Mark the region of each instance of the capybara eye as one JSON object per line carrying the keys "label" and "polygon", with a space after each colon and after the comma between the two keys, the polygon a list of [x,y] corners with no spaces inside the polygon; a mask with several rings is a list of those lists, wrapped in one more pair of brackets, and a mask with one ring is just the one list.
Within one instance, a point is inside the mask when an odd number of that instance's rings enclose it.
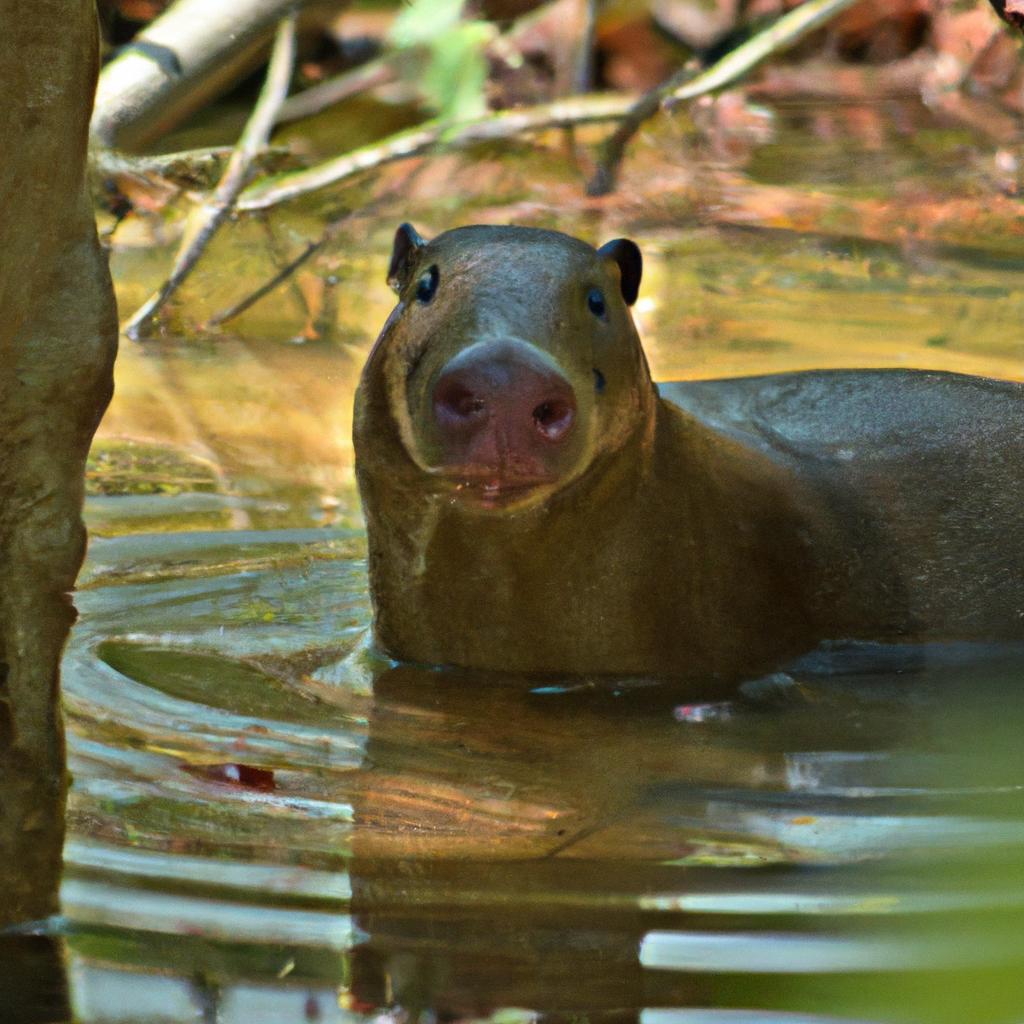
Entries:
{"label": "capybara eye", "polygon": [[600,318],[604,318],[606,310],[605,299],[602,291],[597,288],[592,288],[589,292],[587,298],[588,306],[591,312],[596,316]]}
{"label": "capybara eye", "polygon": [[593,368],[593,372],[595,380],[595,390],[599,393],[603,392],[606,385],[606,381],[602,372],[598,368]]}
{"label": "capybara eye", "polygon": [[421,303],[426,304],[432,300],[436,292],[439,281],[439,271],[437,265],[432,265],[419,279],[416,290],[416,297]]}

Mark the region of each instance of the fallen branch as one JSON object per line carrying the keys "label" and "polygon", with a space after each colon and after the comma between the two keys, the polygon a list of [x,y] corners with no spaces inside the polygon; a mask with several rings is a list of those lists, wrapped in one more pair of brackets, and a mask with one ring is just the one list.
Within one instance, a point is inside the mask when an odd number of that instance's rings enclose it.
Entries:
{"label": "fallen branch", "polygon": [[782,16],[769,27],[735,49],[702,73],[675,87],[666,94],[663,105],[669,110],[684,102],[712,92],[733,82],[768,57],[788,49],[809,33],[818,28],[853,4],[857,0],[807,0],[802,5]]}
{"label": "fallen branch", "polygon": [[[291,277],[309,258],[335,239],[341,229],[355,216],[372,219],[385,199],[377,196],[360,206],[358,212],[347,210],[324,227],[319,238],[308,242],[304,250],[298,256],[287,262],[278,261],[278,269],[273,276],[242,300],[225,310],[218,313],[207,322],[207,327],[217,327],[247,310]],[[308,323],[313,319],[312,313],[300,289],[296,288],[297,297],[304,308]],[[276,244],[268,218],[264,222],[270,241],[271,254],[276,254]],[[413,168],[406,178],[407,185],[417,174],[419,169]]]}
{"label": "fallen branch", "polygon": [[145,28],[101,71],[90,129],[94,139],[107,148],[137,149],[152,143],[189,115],[232,86],[264,61],[274,35],[274,26],[297,5],[297,0],[178,0]]}
{"label": "fallen branch", "polygon": [[[215,187],[224,172],[233,152],[232,147],[210,147],[164,154],[135,155],[96,146],[89,151],[89,168],[92,179],[112,183],[129,179],[145,184],[164,184],[180,190],[205,192]],[[278,173],[297,162],[294,154],[286,147],[268,146],[254,156],[252,172],[266,174]]]}
{"label": "fallen branch", "polygon": [[251,176],[254,161],[259,152],[265,148],[278,111],[286,96],[289,87],[295,55],[295,13],[281,20],[265,82],[253,111],[233,152],[223,175],[212,197],[196,210],[194,217],[195,226],[183,242],[168,280],[134,315],[124,326],[124,333],[133,340],[140,340],[159,311],[189,275],[215,233],[233,208],[237,198]]}
{"label": "fallen branch", "polygon": [[480,143],[517,137],[526,132],[619,120],[634,102],[630,97],[594,95],[557,101],[539,106],[500,112],[459,124],[431,121],[302,171],[285,174],[251,186],[240,196],[236,209],[243,211],[265,209],[331,185],[335,185],[361,172],[377,168],[387,163],[420,155],[437,147],[453,151]]}
{"label": "fallen branch", "polygon": [[614,188],[618,170],[626,148],[642,124],[663,109],[670,110],[682,103],[715,91],[733,82],[769,56],[785,50],[852,4],[856,0],[808,0],[804,4],[778,19],[775,23],[729,53],[706,70],[695,75],[686,67],[644,95],[627,111],[620,125],[604,144],[597,169],[586,189],[589,195],[605,195]]}
{"label": "fallen branch", "polygon": [[684,68],[665,82],[651,90],[635,102],[626,112],[619,126],[603,143],[595,171],[585,189],[590,196],[606,195],[614,189],[618,170],[627,146],[643,123],[660,111],[665,94],[693,73],[688,69]]}

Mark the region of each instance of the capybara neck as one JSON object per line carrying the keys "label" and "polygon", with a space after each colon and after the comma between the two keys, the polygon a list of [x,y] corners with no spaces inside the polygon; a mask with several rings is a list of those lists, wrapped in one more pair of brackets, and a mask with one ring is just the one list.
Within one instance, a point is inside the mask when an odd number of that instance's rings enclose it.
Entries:
{"label": "capybara neck", "polygon": [[648,429],[637,430],[621,448],[596,455],[587,472],[540,502],[521,509],[482,510],[445,495],[425,496],[397,479],[360,477],[368,506],[388,509],[384,515],[367,514],[376,637],[385,650],[404,660],[514,672],[681,676],[728,681],[806,649],[813,635],[800,582],[812,576],[811,560],[791,505],[785,475],[766,461],[752,461],[704,436],[699,424],[658,402]]}

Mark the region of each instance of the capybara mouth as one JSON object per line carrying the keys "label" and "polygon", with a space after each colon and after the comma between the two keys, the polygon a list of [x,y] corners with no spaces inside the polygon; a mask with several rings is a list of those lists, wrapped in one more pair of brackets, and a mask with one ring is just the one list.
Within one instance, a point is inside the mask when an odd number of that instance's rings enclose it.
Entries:
{"label": "capybara mouth", "polygon": [[509,507],[529,497],[542,488],[551,486],[555,481],[547,475],[511,475],[500,471],[482,472],[477,466],[470,471],[446,469],[444,476],[456,500],[472,506],[490,510]]}

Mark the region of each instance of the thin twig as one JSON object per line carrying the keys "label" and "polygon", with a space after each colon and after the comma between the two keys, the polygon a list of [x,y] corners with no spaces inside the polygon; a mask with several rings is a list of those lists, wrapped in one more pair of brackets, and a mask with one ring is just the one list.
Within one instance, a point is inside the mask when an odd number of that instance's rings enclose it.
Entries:
{"label": "thin twig", "polygon": [[627,146],[643,123],[659,112],[665,96],[680,84],[693,76],[693,71],[685,67],[668,79],[639,98],[629,109],[616,129],[603,143],[597,163],[597,167],[586,188],[587,194],[591,196],[599,196],[609,194],[615,187],[617,172]]}
{"label": "thin twig", "polygon": [[767,57],[785,50],[853,4],[857,0],[809,0],[780,18],[769,27],[733,50],[708,69],[670,91],[664,101],[665,109],[671,109],[681,103],[722,88],[750,70]]}
{"label": "thin twig", "polygon": [[[319,238],[307,243],[307,247],[301,254],[286,265],[279,265],[278,272],[249,296],[228,310],[218,314],[209,322],[207,326],[216,326],[239,314],[264,297],[288,278],[311,256],[334,240],[343,227],[355,218],[374,219],[379,209],[390,200],[386,193],[370,199],[355,210],[350,209],[326,224]],[[394,194],[407,192],[422,168],[413,167],[405,177],[404,181],[396,186]],[[312,319],[311,312],[303,297],[302,301],[308,319]]]}
{"label": "thin twig", "polygon": [[784,50],[852,4],[856,0],[808,0],[804,4],[783,16],[769,27],[735,49],[707,69],[695,75],[685,68],[675,74],[640,98],[626,114],[621,124],[605,142],[596,172],[586,188],[589,195],[605,195],[614,188],[618,169],[627,146],[642,124],[663,108],[669,110],[682,103],[710,93],[731,83],[769,56]]}
{"label": "thin twig", "polygon": [[170,275],[164,284],[132,317],[124,326],[124,333],[132,340],[141,340],[154,318],[191,272],[214,235],[233,208],[240,193],[250,179],[255,158],[266,146],[277,113],[287,94],[294,64],[296,17],[294,11],[280,22],[265,82],[253,111],[230,158],[226,169],[212,197],[196,210],[192,227],[180,248]]}
{"label": "thin twig", "polygon": [[271,278],[247,296],[230,307],[212,316],[205,324],[206,329],[216,328],[243,313],[287,279],[314,254],[321,249],[327,239],[323,237],[307,244],[302,253],[277,271]]}
{"label": "thin twig", "polygon": [[241,211],[264,209],[340,182],[361,172],[377,168],[387,163],[420,155],[440,145],[446,150],[462,149],[480,143],[517,137],[525,132],[618,120],[633,102],[630,97],[595,95],[564,100],[542,105],[500,112],[455,125],[437,120],[430,121],[308,169],[278,176],[251,186],[238,198],[237,209]]}
{"label": "thin twig", "polygon": [[322,82],[288,98],[279,111],[275,122],[280,124],[312,116],[344,100],[378,86],[392,82],[397,78],[393,64],[393,57],[381,57]]}

